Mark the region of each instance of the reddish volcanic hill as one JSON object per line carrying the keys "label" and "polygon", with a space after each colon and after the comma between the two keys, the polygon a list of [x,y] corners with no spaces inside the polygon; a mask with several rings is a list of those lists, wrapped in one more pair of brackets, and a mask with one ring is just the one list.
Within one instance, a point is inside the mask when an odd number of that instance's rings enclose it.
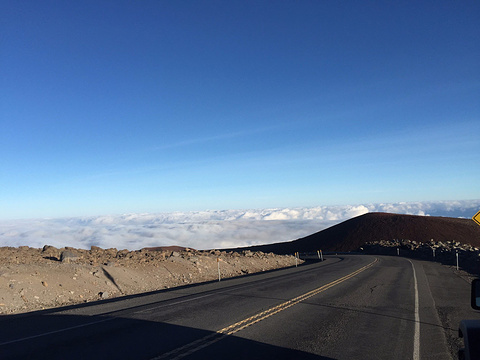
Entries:
{"label": "reddish volcanic hill", "polygon": [[421,242],[436,241],[455,241],[480,247],[480,227],[470,219],[406,215],[383,213],[368,213],[363,215],[353,218],[319,232],[300,239],[288,242],[249,247],[248,249],[254,251],[273,252],[279,254],[292,254],[296,252],[307,252],[320,250],[344,252],[356,250],[367,242],[385,240],[409,240]]}

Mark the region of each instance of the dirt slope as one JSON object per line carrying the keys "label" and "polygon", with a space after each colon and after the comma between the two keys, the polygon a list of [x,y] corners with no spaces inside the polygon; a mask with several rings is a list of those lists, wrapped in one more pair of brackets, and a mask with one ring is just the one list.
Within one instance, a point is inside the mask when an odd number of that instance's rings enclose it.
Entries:
{"label": "dirt slope", "polygon": [[246,251],[237,253],[214,250],[210,251],[198,251],[179,247],[174,249],[183,251],[163,251],[162,249],[133,251],[110,249],[105,250],[97,247],[87,250],[68,248],[59,249],[49,246],[39,249],[24,247],[15,248],[7,247],[0,248],[0,314],[16,313],[68,305],[157,290],[183,285],[213,280],[218,280],[218,268],[222,278],[235,276],[295,265],[295,257]]}

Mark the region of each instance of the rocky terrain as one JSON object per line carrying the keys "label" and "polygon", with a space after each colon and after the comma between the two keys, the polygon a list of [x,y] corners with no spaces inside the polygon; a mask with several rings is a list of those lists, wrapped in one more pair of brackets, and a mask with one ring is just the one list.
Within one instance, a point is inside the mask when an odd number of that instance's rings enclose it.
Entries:
{"label": "rocky terrain", "polygon": [[436,261],[446,265],[456,266],[458,253],[458,260],[459,268],[467,271],[471,274],[476,276],[480,275],[480,248],[467,244],[463,244],[457,241],[448,241],[444,242],[431,240],[427,242],[419,242],[412,240],[404,239],[406,240],[386,240],[370,242],[363,245],[358,251],[371,254],[388,255],[398,255],[421,259],[425,260]]}
{"label": "rocky terrain", "polygon": [[221,278],[231,277],[295,265],[296,261],[295,257],[248,251],[230,252],[214,250],[208,251],[199,251],[177,247],[173,248],[154,248],[135,251],[111,249],[102,249],[94,246],[89,250],[66,248],[59,249],[45,245],[42,250],[25,246],[17,248],[7,247],[0,248],[0,314],[17,313],[69,305],[163,289],[183,285],[219,279],[219,269]]}

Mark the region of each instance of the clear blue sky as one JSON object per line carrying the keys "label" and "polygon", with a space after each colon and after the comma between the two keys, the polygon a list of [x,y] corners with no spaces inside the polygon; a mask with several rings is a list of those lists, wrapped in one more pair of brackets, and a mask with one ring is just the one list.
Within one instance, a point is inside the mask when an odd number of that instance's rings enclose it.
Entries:
{"label": "clear blue sky", "polygon": [[5,1],[1,2],[0,107],[0,218],[51,217],[133,212],[149,212],[372,203],[381,202],[480,199],[480,1],[379,1],[94,1]]}

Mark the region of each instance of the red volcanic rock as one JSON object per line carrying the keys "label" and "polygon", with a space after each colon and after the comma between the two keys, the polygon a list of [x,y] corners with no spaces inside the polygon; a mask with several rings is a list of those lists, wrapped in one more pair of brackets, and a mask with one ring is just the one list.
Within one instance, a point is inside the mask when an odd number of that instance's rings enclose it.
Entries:
{"label": "red volcanic rock", "polygon": [[454,241],[464,244],[469,244],[476,247],[480,247],[480,227],[470,219],[407,215],[384,213],[369,213],[353,218],[319,232],[300,239],[288,242],[249,247],[247,248],[253,251],[273,252],[279,254],[292,254],[296,252],[310,252],[319,250],[344,252],[357,250],[367,242],[386,240],[410,240],[419,242],[440,241]]}

